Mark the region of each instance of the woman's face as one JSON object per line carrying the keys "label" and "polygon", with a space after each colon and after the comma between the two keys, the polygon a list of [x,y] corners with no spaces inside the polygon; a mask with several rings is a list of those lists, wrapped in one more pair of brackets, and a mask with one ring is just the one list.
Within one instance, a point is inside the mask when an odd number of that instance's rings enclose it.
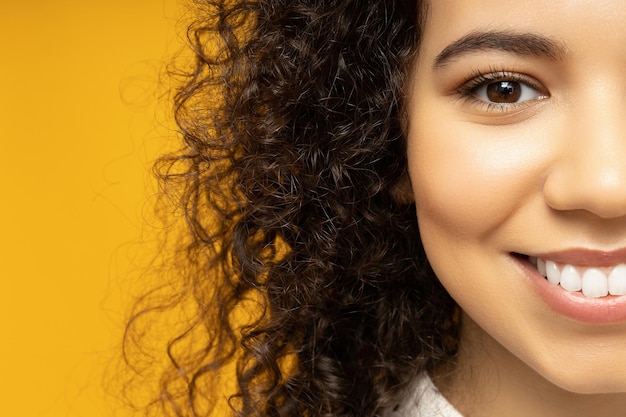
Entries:
{"label": "woman's face", "polygon": [[[492,368],[503,386],[512,374],[519,383],[534,383],[549,390],[553,387],[575,393],[626,392],[626,296],[607,295],[607,285],[614,294],[626,293],[626,241],[626,2],[618,0],[533,0],[522,2],[511,0],[433,0],[430,6],[409,92],[408,160],[422,240],[435,273],[464,311],[460,363],[474,372]],[[552,284],[542,274],[546,262]]]}

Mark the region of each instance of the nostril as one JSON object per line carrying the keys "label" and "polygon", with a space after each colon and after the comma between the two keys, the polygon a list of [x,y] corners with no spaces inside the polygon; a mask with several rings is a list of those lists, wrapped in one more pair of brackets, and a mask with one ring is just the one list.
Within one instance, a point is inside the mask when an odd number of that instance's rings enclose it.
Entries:
{"label": "nostril", "polygon": [[569,158],[552,167],[545,180],[542,192],[545,203],[552,209],[559,211],[586,211],[598,217],[606,219],[626,216],[626,164],[620,159],[619,163],[613,160],[616,156],[610,156],[600,161],[596,161],[596,157],[589,156],[585,158]]}

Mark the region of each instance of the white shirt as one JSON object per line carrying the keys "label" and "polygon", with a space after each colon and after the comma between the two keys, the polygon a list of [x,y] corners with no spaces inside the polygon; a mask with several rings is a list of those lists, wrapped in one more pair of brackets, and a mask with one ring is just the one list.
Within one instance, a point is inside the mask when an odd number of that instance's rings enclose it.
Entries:
{"label": "white shirt", "polygon": [[399,406],[385,414],[385,417],[463,417],[443,396],[436,387],[427,373],[423,373],[409,391],[407,391],[408,395],[405,399]]}

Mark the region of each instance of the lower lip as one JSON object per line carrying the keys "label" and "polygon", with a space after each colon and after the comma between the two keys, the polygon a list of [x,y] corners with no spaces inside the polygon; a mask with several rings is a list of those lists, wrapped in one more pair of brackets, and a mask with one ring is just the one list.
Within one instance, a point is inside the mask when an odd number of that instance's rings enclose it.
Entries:
{"label": "lower lip", "polygon": [[525,271],[534,290],[543,301],[546,304],[554,311],[561,315],[580,322],[591,324],[605,324],[616,323],[626,321],[626,296],[609,296],[597,298],[590,298],[586,297],[580,292],[568,292],[558,285],[550,284],[544,277],[539,274],[535,266],[530,263],[527,259],[522,259],[515,257]]}

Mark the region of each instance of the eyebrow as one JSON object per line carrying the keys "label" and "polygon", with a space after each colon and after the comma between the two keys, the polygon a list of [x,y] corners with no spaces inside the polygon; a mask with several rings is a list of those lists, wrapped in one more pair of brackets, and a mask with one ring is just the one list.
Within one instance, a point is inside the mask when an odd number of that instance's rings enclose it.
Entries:
{"label": "eyebrow", "polygon": [[481,51],[500,51],[522,56],[529,56],[544,57],[554,60],[561,59],[565,53],[566,49],[565,45],[560,42],[545,36],[532,33],[520,33],[508,31],[474,31],[453,42],[447,46],[436,56],[433,66],[436,69],[443,68],[453,60],[465,54]]}

